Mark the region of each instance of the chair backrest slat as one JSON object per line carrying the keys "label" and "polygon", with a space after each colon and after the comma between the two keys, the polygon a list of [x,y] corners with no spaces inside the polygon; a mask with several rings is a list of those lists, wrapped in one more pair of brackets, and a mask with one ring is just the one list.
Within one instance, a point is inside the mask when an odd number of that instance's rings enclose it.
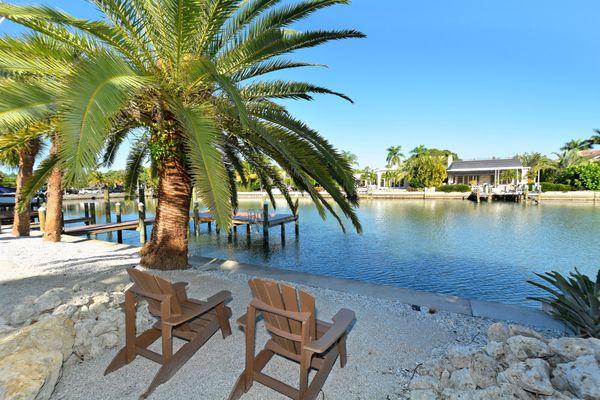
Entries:
{"label": "chair backrest slat", "polygon": [[[298,296],[298,291],[292,286],[282,284],[272,281],[257,279],[253,279],[248,282],[253,294],[257,299],[266,304],[277,309],[290,312],[307,312],[311,313],[309,325],[311,340],[316,337],[314,326],[314,298],[307,293],[301,290]],[[262,311],[265,322],[265,326],[271,334],[272,339],[286,350],[296,354],[300,354],[302,346],[297,340],[291,340],[291,338],[300,338],[302,333],[301,330],[302,325],[301,322],[283,316],[268,312]],[[282,337],[280,332],[285,332],[287,337]]]}
{"label": "chair backrest slat", "polygon": [[[139,270],[133,269],[127,269],[128,274],[135,285],[145,292],[157,295],[171,295],[171,311],[172,315],[180,315],[182,311],[181,305],[172,284],[166,280],[157,276]],[[156,300],[148,298],[145,298],[148,302],[150,312],[156,316],[160,316],[161,312],[160,302]]]}

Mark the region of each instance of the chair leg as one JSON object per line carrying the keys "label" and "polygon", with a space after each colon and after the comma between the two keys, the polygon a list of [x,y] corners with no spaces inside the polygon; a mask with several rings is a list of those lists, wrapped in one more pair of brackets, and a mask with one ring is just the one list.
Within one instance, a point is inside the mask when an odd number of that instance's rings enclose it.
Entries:
{"label": "chair leg", "polygon": [[221,303],[216,307],[216,311],[217,317],[222,334],[223,338],[228,337],[232,333],[228,315],[227,311],[223,303]]}
{"label": "chair leg", "polygon": [[173,353],[172,330],[172,326],[163,323],[161,327],[162,345],[162,353],[163,365],[165,365],[169,362],[171,358]]}
{"label": "chair leg", "polygon": [[[111,373],[132,362],[135,358],[136,354],[129,360],[127,354],[128,348],[125,346],[117,353],[109,365],[105,370],[104,375]],[[138,347],[146,348],[156,341],[161,335],[160,329],[151,328],[140,335],[134,340]]]}
{"label": "chair leg", "polygon": [[[160,385],[166,382],[192,357],[216,332],[218,328],[218,323],[215,320],[201,331],[190,341],[186,343],[165,363],[162,366],[157,373],[146,391],[142,396],[145,398],[150,394]],[[163,352],[165,351],[164,348],[165,343],[163,340]]]}
{"label": "chair leg", "polygon": [[240,399],[242,395],[248,391],[246,387],[246,371],[243,371],[241,375],[238,378],[228,398],[228,400],[236,400]]}
{"label": "chair leg", "polygon": [[346,341],[347,335],[343,335],[340,339],[337,346],[338,346],[338,350],[340,355],[340,368],[344,368],[347,362],[347,350]]}

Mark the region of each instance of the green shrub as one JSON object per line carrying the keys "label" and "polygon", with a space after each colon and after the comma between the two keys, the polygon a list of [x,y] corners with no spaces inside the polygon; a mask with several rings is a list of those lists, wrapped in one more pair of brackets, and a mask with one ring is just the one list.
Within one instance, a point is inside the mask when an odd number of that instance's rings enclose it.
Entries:
{"label": "green shrub", "polygon": [[541,185],[542,192],[556,191],[567,192],[572,190],[571,186],[570,185],[554,183],[546,182],[542,182]]}
{"label": "green shrub", "polygon": [[443,185],[436,188],[437,191],[449,193],[450,192],[470,192],[471,190],[470,186],[466,184],[446,184],[448,185]]}
{"label": "green shrub", "polygon": [[544,290],[553,296],[549,298],[543,297],[530,297],[528,298],[550,306],[552,315],[555,319],[562,320],[577,336],[600,338],[600,269],[598,270],[595,282],[575,269],[575,272],[571,272],[568,278],[563,277],[560,273],[554,271],[543,274],[535,274],[540,278],[549,283],[552,287],[547,286],[539,282],[527,281],[531,284]]}
{"label": "green shrub", "polygon": [[589,190],[600,190],[600,162],[590,162],[588,163],[571,166],[565,169],[560,175],[558,180],[562,183],[572,186],[578,189]]}

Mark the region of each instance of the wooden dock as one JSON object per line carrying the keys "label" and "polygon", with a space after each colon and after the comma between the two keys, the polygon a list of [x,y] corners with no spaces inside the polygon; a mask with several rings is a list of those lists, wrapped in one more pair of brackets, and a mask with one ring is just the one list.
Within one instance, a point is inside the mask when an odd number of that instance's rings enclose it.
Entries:
{"label": "wooden dock", "polygon": [[[77,236],[78,235],[94,235],[125,230],[137,230],[140,224],[138,220],[132,220],[120,222],[89,225],[73,226],[64,227],[63,231],[65,234]],[[146,226],[150,225],[154,223],[154,218],[147,218],[143,221]]]}
{"label": "wooden dock", "polygon": [[499,201],[520,203],[524,202],[527,206],[528,203],[533,203],[540,204],[540,198],[539,193],[535,192],[517,192],[495,193],[489,193],[477,191],[473,191],[468,198],[470,200],[479,203],[482,201],[490,202],[493,201]]}

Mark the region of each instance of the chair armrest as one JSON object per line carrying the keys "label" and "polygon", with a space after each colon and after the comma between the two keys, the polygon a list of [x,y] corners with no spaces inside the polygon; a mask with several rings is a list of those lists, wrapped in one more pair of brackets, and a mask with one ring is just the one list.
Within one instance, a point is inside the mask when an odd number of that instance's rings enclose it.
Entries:
{"label": "chair armrest", "polygon": [[222,303],[223,303],[232,298],[231,292],[225,290],[219,292],[203,301],[195,299],[190,298],[186,301],[200,305],[205,306],[207,310],[211,309]]}
{"label": "chair armrest", "polygon": [[355,318],[355,314],[353,311],[346,309],[341,309],[332,319],[334,323],[322,337],[317,340],[311,342],[304,346],[304,349],[315,353],[321,354],[327,350],[346,333],[350,325]]}
{"label": "chair armrest", "polygon": [[151,299],[161,302],[166,300],[166,299],[171,297],[171,295],[168,295],[156,294],[144,291],[140,289],[135,285],[134,285],[127,289],[127,290],[137,295]]}
{"label": "chair armrest", "polygon": [[178,283],[173,283],[172,286],[179,300],[183,302],[188,300],[187,295],[186,288],[189,284],[186,282],[176,282]]}
{"label": "chair armrest", "polygon": [[222,291],[212,296],[205,301],[201,301],[193,299],[188,299],[188,303],[189,302],[196,304],[200,306],[193,313],[187,314],[181,316],[173,317],[169,319],[163,321],[165,324],[173,326],[186,322],[201,315],[206,313],[214,308],[230,299],[231,299],[231,292],[227,291]]}
{"label": "chair armrest", "polygon": [[[238,326],[244,328],[246,327],[247,317],[247,313],[238,318],[236,322]],[[257,310],[256,313],[256,320],[257,320],[262,317],[261,312]]]}

